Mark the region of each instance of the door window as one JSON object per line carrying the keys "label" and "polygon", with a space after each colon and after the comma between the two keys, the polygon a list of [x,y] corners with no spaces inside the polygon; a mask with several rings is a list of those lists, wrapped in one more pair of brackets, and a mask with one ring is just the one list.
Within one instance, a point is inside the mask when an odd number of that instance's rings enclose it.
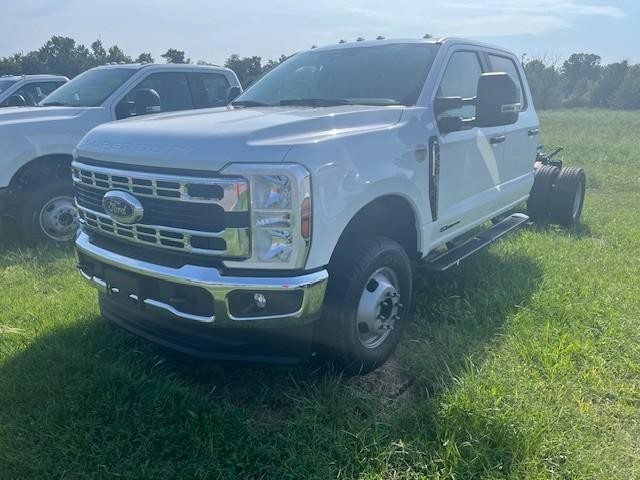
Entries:
{"label": "door window", "polygon": [[204,99],[205,107],[214,107],[223,106],[228,103],[228,95],[229,83],[225,76],[220,74],[206,74],[202,73],[197,75],[199,78],[203,85],[205,94]]}
{"label": "door window", "polygon": [[137,91],[143,89],[153,89],[160,96],[160,112],[167,112],[193,109],[194,105],[186,73],[172,72],[161,72],[150,75],[129,92],[120,104],[125,106],[118,108],[119,112],[123,112],[127,109],[129,117],[135,110],[135,99]]}
{"label": "door window", "polygon": [[35,83],[30,83],[18,89],[13,95],[21,95],[25,100],[27,106],[35,106],[47,96],[61,86],[65,82],[33,82]]}
{"label": "door window", "polygon": [[522,110],[524,110],[526,106],[526,99],[524,98],[523,91],[524,91],[521,77],[514,61],[507,57],[497,55],[489,54],[489,57],[493,72],[504,72],[510,75],[518,90],[519,96],[519,101],[522,106]]}
{"label": "door window", "polygon": [[[476,96],[478,80],[483,72],[480,63],[478,56],[475,52],[467,51],[458,51],[453,54],[450,59],[438,90],[437,96],[442,97],[462,97],[467,98]],[[466,105],[458,109],[450,110],[444,115],[468,118],[475,116],[475,107],[471,105]]]}

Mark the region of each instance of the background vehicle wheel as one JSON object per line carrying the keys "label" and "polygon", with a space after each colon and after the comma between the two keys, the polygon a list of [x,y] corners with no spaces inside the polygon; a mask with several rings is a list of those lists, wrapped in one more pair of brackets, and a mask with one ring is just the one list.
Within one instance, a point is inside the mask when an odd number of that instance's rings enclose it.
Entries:
{"label": "background vehicle wheel", "polygon": [[552,165],[543,165],[535,171],[535,177],[534,184],[531,190],[529,198],[527,202],[527,212],[530,218],[535,222],[541,224],[545,223],[549,220],[550,210],[550,200],[553,187],[555,181],[560,172],[560,168]]}
{"label": "background vehicle wheel", "polygon": [[583,206],[586,186],[586,177],[583,169],[578,167],[566,167],[561,170],[555,181],[555,186],[552,191],[550,197],[550,221],[569,228],[579,222]]}
{"label": "background vehicle wheel", "polygon": [[339,252],[329,267],[330,274],[325,313],[322,320],[320,340],[333,354],[334,361],[346,371],[355,374],[364,374],[383,364],[393,352],[400,339],[409,315],[412,292],[412,274],[410,261],[405,251],[396,241],[380,236],[368,235],[354,238],[348,247]]}
{"label": "background vehicle wheel", "polygon": [[25,243],[34,244],[45,241],[68,242],[74,239],[78,226],[78,217],[75,205],[72,185],[69,181],[57,180],[49,184],[44,183],[34,187],[27,197],[22,208],[21,223],[21,229],[22,239]]}

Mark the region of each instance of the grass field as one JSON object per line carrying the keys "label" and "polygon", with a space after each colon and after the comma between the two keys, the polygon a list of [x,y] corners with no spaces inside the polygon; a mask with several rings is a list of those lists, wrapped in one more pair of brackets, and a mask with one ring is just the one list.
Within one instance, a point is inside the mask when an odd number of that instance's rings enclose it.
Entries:
{"label": "grass field", "polygon": [[202,363],[172,355],[107,323],[98,314],[95,292],[83,284],[75,272],[72,250],[24,250],[10,246],[0,249],[0,478],[90,478],[333,479],[501,478],[632,479],[640,477],[640,113],[587,110],[547,112],[542,115],[543,141],[567,146],[566,163],[585,166],[589,183],[582,226],[570,233],[556,228],[523,231],[499,243],[445,275],[417,277],[415,319],[396,356],[386,367],[367,377],[346,379],[324,368],[277,368],[257,365]]}

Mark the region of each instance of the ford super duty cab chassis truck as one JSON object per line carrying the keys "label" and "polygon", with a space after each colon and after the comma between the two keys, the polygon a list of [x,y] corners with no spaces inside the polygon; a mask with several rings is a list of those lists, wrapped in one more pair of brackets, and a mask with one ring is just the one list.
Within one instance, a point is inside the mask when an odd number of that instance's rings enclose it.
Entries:
{"label": "ford super duty cab chassis truck", "polygon": [[[78,144],[72,168],[82,229],[76,241],[80,274],[98,290],[101,314],[132,332],[174,349],[203,357],[296,362],[319,350],[328,351],[347,371],[366,372],[383,363],[394,350],[407,323],[412,301],[412,265],[420,263],[432,270],[444,270],[527,221],[529,216],[512,212],[527,201],[534,219],[572,225],[580,218],[586,180],[581,168],[563,168],[545,156],[537,156],[539,124],[525,76],[516,56],[502,49],[462,39],[360,42],[316,49],[294,55],[254,84],[228,107],[113,123],[95,128]],[[493,219],[494,224],[478,234],[478,230]]]}
{"label": "ford super duty cab chassis truck", "polygon": [[[230,98],[240,92],[240,84],[235,74],[229,69],[211,66],[139,64],[114,64],[94,68],[78,76],[51,93],[36,106],[0,109],[0,238],[5,223],[5,230],[16,228],[21,234],[23,241],[31,243],[44,240],[73,241],[78,225],[70,169],[73,149],[86,133],[96,126],[108,122],[152,113],[214,107],[227,104]],[[0,91],[3,84],[13,80],[0,77]]]}

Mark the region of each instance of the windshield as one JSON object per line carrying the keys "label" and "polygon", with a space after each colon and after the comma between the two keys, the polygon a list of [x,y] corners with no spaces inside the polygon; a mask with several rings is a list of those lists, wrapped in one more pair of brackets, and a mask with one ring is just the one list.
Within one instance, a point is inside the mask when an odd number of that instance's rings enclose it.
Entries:
{"label": "windshield", "polygon": [[292,57],[267,74],[233,102],[233,106],[290,105],[322,106],[352,104],[375,105],[415,105],[438,49],[437,45],[416,43],[367,46],[303,52]]}
{"label": "windshield", "polygon": [[85,72],[67,83],[56,90],[40,102],[40,106],[63,106],[86,107],[99,106],[104,101],[128,79],[137,71],[132,68],[110,68],[106,69],[96,69]]}
{"label": "windshield", "polygon": [[0,93],[4,92],[5,91],[11,86],[16,83],[16,80],[9,80],[5,79],[5,80],[0,79]]}

